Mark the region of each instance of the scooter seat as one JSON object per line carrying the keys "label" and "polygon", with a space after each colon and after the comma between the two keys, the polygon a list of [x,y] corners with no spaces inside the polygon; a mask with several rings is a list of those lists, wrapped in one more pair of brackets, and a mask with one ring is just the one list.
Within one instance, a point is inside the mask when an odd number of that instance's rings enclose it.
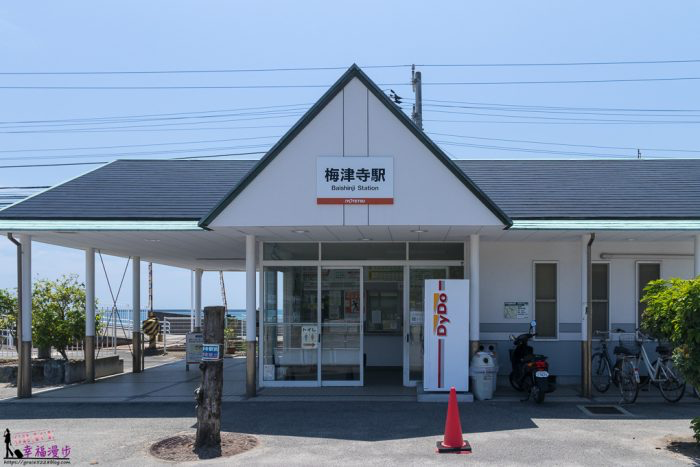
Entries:
{"label": "scooter seat", "polygon": [[524,362],[535,361],[542,361],[547,360],[547,357],[543,355],[535,354],[526,355],[523,359]]}

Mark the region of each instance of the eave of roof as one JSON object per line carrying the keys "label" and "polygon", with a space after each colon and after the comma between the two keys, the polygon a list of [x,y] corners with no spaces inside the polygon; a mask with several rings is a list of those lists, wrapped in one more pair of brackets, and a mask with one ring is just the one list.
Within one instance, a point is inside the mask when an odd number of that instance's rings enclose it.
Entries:
{"label": "eave of roof", "polygon": [[383,91],[354,63],[271,149],[253,168],[208,214],[201,219],[199,225],[205,227],[216,218],[277,155],[313,120],[354,77],[361,81],[372,93],[415,136],[499,219],[508,228],[513,223],[505,212],[499,207],[458,167],[454,163],[408,116],[385,95]]}
{"label": "eave of roof", "polygon": [[700,219],[515,219],[510,229],[513,230],[591,230],[595,231],[608,230],[659,230],[700,231]]}
{"label": "eave of roof", "polygon": [[200,231],[204,229],[198,225],[198,220],[79,220],[21,220],[1,219],[0,224],[0,231],[123,231]]}

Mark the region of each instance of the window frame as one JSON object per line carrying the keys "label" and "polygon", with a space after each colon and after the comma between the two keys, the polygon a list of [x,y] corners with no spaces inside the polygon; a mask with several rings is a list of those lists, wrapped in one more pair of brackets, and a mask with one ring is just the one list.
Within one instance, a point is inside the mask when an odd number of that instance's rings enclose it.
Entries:
{"label": "window frame", "polygon": [[[601,302],[607,302],[608,325],[607,330],[609,333],[612,329],[611,310],[610,306],[612,289],[611,286],[612,280],[611,275],[611,261],[592,261],[592,265],[602,264],[606,265],[607,269],[607,289],[608,293],[607,296],[607,300],[600,300],[592,299],[592,303]],[[591,338],[596,339],[595,334]],[[591,320],[592,316],[593,310],[591,310]]]}
{"label": "window frame", "polygon": [[663,270],[663,260],[636,260],[635,263],[635,278],[634,285],[635,291],[634,314],[635,329],[638,329],[641,325],[640,320],[639,305],[641,300],[639,283],[640,275],[639,273],[640,265],[647,264],[657,264],[659,268],[659,277],[660,279],[664,277]]}
{"label": "window frame", "polygon": [[536,269],[538,264],[555,264],[555,275],[556,285],[555,289],[556,297],[554,300],[555,306],[555,337],[545,337],[535,336],[534,340],[549,341],[560,341],[560,332],[559,328],[560,324],[559,306],[560,296],[560,275],[559,260],[536,260],[532,262],[532,267],[531,271],[532,275],[531,287],[532,299],[532,311],[531,320],[536,320],[536,306],[537,302],[536,289]]}

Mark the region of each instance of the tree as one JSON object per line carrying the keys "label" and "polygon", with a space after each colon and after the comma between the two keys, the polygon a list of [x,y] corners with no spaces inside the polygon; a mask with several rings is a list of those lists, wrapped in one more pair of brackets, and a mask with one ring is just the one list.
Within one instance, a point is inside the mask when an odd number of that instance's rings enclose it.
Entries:
{"label": "tree", "polygon": [[[67,361],[66,348],[77,340],[83,340],[85,336],[86,307],[86,296],[84,284],[79,283],[76,275],[67,275],[53,281],[44,279],[35,281],[32,300],[32,338],[37,347],[54,347]],[[96,323],[99,323],[99,317],[96,317]]]}
{"label": "tree", "polygon": [[[686,280],[675,278],[668,280],[658,280],[650,282],[644,290],[645,294],[642,300],[647,306],[642,318],[642,327],[653,336],[668,340],[674,348],[673,355],[674,363],[688,383],[700,389],[700,276],[694,279]],[[691,422],[696,441],[700,444],[700,416]]]}
{"label": "tree", "polygon": [[16,295],[8,289],[0,289],[0,330],[9,330],[16,345],[20,345],[17,339],[17,329],[16,325],[17,318],[18,304]]}

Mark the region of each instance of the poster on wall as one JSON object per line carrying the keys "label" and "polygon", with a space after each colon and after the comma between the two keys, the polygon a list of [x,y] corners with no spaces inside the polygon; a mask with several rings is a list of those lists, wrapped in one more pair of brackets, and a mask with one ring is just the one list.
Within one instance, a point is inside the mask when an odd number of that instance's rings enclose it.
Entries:
{"label": "poster on wall", "polygon": [[317,158],[317,204],[346,204],[357,205],[380,204],[393,204],[394,199],[393,186],[393,157],[379,156],[357,157],[323,156]]}
{"label": "poster on wall", "polygon": [[469,376],[469,281],[460,279],[437,280],[429,279],[425,281],[424,300],[424,391],[449,391],[453,385],[457,391],[468,391]]}
{"label": "poster on wall", "polygon": [[528,302],[504,302],[504,319],[529,319],[529,306]]}
{"label": "poster on wall", "polygon": [[317,348],[318,340],[318,325],[302,325],[301,328],[301,345],[302,349],[313,349]]}

